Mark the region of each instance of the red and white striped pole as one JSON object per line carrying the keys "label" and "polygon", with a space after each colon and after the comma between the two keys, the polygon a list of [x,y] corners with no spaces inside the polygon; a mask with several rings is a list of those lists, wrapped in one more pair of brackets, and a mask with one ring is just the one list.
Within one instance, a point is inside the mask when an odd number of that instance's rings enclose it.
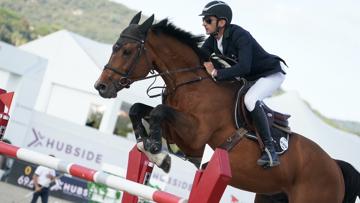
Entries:
{"label": "red and white striped pole", "polygon": [[104,184],[112,188],[119,190],[124,191],[137,196],[160,203],[184,203],[188,202],[188,200],[174,195],[166,192],[160,191],[145,185],[131,181],[99,171],[94,170],[80,165],[66,162],[57,158],[46,155],[23,148],[20,148],[0,141],[0,154],[4,154],[8,156],[32,163],[52,168],[61,172],[67,173],[80,178],[83,179],[94,182]]}

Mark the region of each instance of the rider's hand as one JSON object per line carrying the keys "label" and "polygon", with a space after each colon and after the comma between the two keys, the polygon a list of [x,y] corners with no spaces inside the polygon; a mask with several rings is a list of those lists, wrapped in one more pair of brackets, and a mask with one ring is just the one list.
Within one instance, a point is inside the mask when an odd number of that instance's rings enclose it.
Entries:
{"label": "rider's hand", "polygon": [[216,71],[217,72],[215,68],[214,67],[213,63],[211,62],[204,62],[204,64],[203,64],[206,69],[207,72],[213,77],[217,76],[216,75]]}

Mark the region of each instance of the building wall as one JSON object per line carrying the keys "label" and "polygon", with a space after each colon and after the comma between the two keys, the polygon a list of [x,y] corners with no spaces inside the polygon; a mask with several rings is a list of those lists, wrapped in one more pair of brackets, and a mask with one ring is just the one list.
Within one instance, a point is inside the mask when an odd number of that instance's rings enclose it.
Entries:
{"label": "building wall", "polygon": [[46,64],[46,60],[41,60],[38,64],[34,64],[33,68],[23,76],[17,76],[15,75],[11,77],[8,83],[7,91],[13,91],[15,92],[10,113],[10,121],[7,128],[5,136],[11,140],[15,144],[22,144],[25,138],[26,134],[26,126],[32,119],[32,112],[35,106],[37,100],[40,87],[42,83],[42,79],[44,75]]}
{"label": "building wall", "polygon": [[[1,87],[9,92],[15,92],[10,111],[10,121],[6,130],[5,137],[11,140],[15,144],[22,144],[26,131],[26,127],[22,127],[28,124],[32,117],[32,110],[33,110],[38,97],[39,92],[43,79],[47,63],[47,60],[29,52],[23,51],[18,48],[8,44],[0,42],[1,47],[0,52],[0,83]],[[18,118],[15,121],[14,118]]]}
{"label": "building wall", "polygon": [[51,93],[46,108],[46,113],[57,117],[62,118],[77,124],[81,125],[85,125],[86,119],[89,112],[90,106],[92,103],[99,104],[104,104],[107,106],[109,106],[111,102],[107,101],[103,101],[98,95],[67,86],[62,85],[53,83],[51,87]]}
{"label": "building wall", "polygon": [[5,71],[4,71],[0,69],[0,87],[3,89],[7,89],[7,82],[9,78],[9,74],[10,76],[9,72]]}

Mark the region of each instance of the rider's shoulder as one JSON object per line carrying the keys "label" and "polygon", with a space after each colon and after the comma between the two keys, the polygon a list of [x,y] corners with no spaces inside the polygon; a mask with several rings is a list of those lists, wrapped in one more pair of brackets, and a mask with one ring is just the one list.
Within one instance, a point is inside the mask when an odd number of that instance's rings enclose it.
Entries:
{"label": "rider's shoulder", "polygon": [[230,24],[229,27],[229,32],[230,36],[237,38],[243,36],[251,36],[250,32],[238,25],[234,24]]}
{"label": "rider's shoulder", "polygon": [[235,24],[231,24],[229,25],[228,25],[230,29],[230,30],[237,31],[248,31],[246,30],[242,27],[239,25]]}

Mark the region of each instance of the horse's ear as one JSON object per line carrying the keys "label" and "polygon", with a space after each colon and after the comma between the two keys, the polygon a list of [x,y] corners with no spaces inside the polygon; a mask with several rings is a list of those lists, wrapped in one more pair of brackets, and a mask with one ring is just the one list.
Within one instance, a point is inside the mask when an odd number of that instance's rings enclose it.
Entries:
{"label": "horse's ear", "polygon": [[129,24],[129,25],[132,24],[138,24],[140,20],[141,16],[141,11],[137,13],[132,19]]}
{"label": "horse's ear", "polygon": [[152,25],[154,20],[154,14],[151,16],[139,26],[139,29],[142,31],[140,32],[146,33],[147,33],[147,32]]}

